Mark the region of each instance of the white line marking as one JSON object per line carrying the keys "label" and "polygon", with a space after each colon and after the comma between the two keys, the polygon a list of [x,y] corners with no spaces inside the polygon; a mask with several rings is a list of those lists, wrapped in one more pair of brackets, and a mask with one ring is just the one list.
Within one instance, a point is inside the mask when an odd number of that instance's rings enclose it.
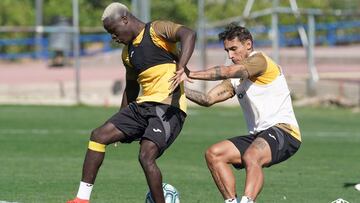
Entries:
{"label": "white line marking", "polygon": [[[74,133],[75,134],[85,134],[87,135],[91,133],[91,129],[39,129],[41,128],[33,129],[15,129],[9,128],[7,129],[0,129],[0,135],[7,135],[5,134],[11,135],[34,134],[42,135],[49,134]],[[356,138],[360,138],[360,132],[354,131],[350,132],[338,131],[339,132],[333,131],[301,131],[301,135],[304,137],[330,137]],[[243,135],[247,134],[247,131],[243,132],[242,128],[240,133],[238,128],[231,128],[233,129],[222,130],[214,132],[211,132],[216,134],[216,136],[219,136],[219,134],[224,133],[226,134],[228,132],[232,133],[234,136],[237,135],[243,134]],[[191,128],[187,128],[188,131],[195,131],[200,129],[204,129],[204,126],[198,126]],[[185,133],[185,130],[183,130],[182,133]]]}
{"label": "white line marking", "polygon": [[12,202],[4,201],[0,200],[0,203],[19,203],[17,202]]}
{"label": "white line marking", "polygon": [[46,129],[0,129],[0,135],[3,134],[43,134],[53,134],[66,133],[70,132],[78,134],[90,134],[91,130],[77,129],[70,129],[66,130],[62,129],[50,129],[52,130]]}

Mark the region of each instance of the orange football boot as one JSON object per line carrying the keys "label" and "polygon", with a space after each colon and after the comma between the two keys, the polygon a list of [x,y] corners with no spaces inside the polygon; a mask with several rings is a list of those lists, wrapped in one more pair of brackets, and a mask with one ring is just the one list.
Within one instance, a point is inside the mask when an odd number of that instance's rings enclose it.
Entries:
{"label": "orange football boot", "polygon": [[90,203],[90,201],[88,200],[84,200],[76,197],[75,199],[67,201],[67,203]]}

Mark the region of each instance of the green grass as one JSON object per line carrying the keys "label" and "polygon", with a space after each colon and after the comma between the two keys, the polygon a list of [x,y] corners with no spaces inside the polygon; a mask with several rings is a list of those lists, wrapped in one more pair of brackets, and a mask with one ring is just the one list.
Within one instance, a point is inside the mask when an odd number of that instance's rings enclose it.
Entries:
{"label": "green grass", "polygon": [[[0,106],[0,201],[14,201],[24,203],[55,203],[64,202],[76,195],[81,174],[81,168],[91,130],[100,125],[115,112],[117,108],[85,107],[19,106]],[[360,182],[360,114],[345,109],[317,108],[297,108],[296,113],[303,136],[303,143],[297,154],[285,162],[265,170],[265,184],[257,202],[275,203],[330,202],[340,197],[351,202],[360,202],[360,193],[352,187],[342,187],[346,183]],[[158,164],[162,170],[164,181],[174,185],[180,192],[182,203],[214,203],[223,202],[209,173],[203,157],[204,152],[211,144],[230,137],[247,133],[240,108],[211,107],[213,108],[191,108],[184,128],[180,136],[159,160]],[[92,203],[142,203],[148,189],[141,169],[137,161],[138,143],[108,147],[104,163],[99,173],[92,195]],[[244,182],[244,171],[235,171],[237,179],[237,191],[241,196]]]}

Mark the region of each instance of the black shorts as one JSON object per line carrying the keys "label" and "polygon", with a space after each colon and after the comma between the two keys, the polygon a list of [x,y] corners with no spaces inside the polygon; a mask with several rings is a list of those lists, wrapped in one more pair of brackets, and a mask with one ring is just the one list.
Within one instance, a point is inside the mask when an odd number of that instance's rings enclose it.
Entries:
{"label": "black shorts", "polygon": [[139,103],[133,102],[111,117],[108,121],[116,126],[121,131],[125,134],[126,138],[120,142],[125,143],[130,143],[135,140],[149,139],[159,147],[159,156],[172,144],[180,132],[184,123],[186,114],[178,108],[165,104],[150,102]]}
{"label": "black shorts", "polygon": [[[296,153],[302,143],[287,132],[275,126],[274,126],[267,129],[256,134],[252,134],[244,136],[239,136],[228,139],[239,149],[241,155],[243,155],[252,142],[258,137],[265,139],[269,145],[271,150],[272,159],[270,163],[265,166],[270,168],[270,166],[281,162],[287,159]],[[233,164],[234,167],[238,169],[244,168],[243,164]]]}

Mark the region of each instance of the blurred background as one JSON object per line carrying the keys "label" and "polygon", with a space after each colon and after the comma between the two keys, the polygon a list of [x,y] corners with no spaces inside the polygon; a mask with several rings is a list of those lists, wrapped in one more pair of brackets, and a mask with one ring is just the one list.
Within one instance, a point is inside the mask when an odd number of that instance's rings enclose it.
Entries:
{"label": "blurred background", "polygon": [[[134,14],[145,22],[160,19],[171,20],[197,30],[198,36],[196,49],[189,63],[189,68],[195,70],[222,64],[229,64],[226,54],[216,36],[229,23],[236,22],[249,28],[255,40],[255,49],[267,53],[282,66],[286,76],[296,104],[300,105],[317,104],[315,105],[332,104],[350,107],[360,106],[360,4],[358,0],[323,0],[176,0],[172,1],[158,0],[125,0],[121,2],[128,6]],[[124,83],[124,69],[121,59],[121,45],[114,43],[102,27],[101,16],[104,9],[112,0],[1,0],[0,5],[0,104],[56,104],[66,105],[79,104],[116,106],[120,104]],[[203,91],[209,90],[216,82],[197,82],[188,85]],[[231,104],[238,101],[232,100],[224,104]]]}

